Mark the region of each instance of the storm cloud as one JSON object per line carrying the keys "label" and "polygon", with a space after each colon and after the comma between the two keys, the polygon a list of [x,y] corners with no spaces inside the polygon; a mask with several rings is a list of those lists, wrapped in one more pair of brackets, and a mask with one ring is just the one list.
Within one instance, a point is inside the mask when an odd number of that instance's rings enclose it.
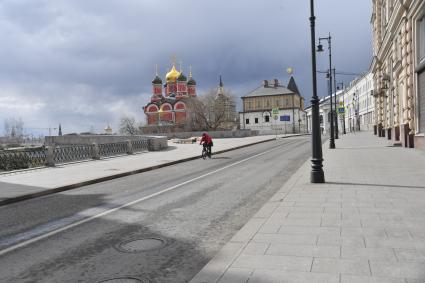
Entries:
{"label": "storm cloud", "polygon": [[[308,102],[311,96],[311,75],[309,1],[281,0],[252,1],[232,0],[191,0],[169,1],[147,0],[2,0],[0,4],[0,32],[3,36],[0,54],[0,123],[9,117],[22,117],[28,132],[36,132],[35,128],[56,127],[60,122],[65,133],[87,131],[92,128],[100,132],[109,122],[115,130],[122,115],[130,115],[141,121],[145,120],[141,107],[149,100],[151,93],[151,81],[155,73],[155,63],[159,66],[160,74],[163,78],[174,54],[186,74],[190,64],[200,94],[216,86],[219,74],[223,76],[225,87],[238,96],[243,95],[260,84],[263,79],[278,78],[286,83],[289,78],[285,71],[287,67],[295,68],[294,76],[301,92]],[[371,1],[316,0],[316,36],[325,37],[330,32],[333,38],[333,57],[337,71],[357,73],[367,71],[371,60]],[[318,54],[318,69],[327,70],[327,53]],[[326,95],[325,77],[319,74],[319,95]],[[349,82],[353,77],[339,76],[337,81]]]}

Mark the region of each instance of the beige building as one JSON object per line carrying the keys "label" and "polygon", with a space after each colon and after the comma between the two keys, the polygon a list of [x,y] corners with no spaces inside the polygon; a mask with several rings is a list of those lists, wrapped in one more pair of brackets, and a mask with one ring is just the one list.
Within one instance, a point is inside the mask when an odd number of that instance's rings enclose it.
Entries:
{"label": "beige building", "polygon": [[[283,86],[276,78],[272,81],[264,80],[263,84],[251,92],[241,97],[243,101],[243,110],[240,114],[240,125],[241,129],[259,130],[260,134],[285,133],[297,133],[306,131],[306,115],[304,109],[304,99],[301,95],[293,77],[291,77],[287,86]],[[275,108],[275,113],[272,112]]]}
{"label": "beige building", "polygon": [[371,67],[374,83],[375,117],[376,124],[374,129],[376,134],[381,137],[385,137],[401,144],[406,147],[425,148],[425,18],[425,0],[373,0],[373,11],[371,21],[373,28],[373,42],[374,56]]}

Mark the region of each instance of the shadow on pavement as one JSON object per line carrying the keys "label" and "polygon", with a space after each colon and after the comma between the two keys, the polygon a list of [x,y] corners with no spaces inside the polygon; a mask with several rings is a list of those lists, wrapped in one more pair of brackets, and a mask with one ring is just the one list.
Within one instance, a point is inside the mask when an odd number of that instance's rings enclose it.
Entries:
{"label": "shadow on pavement", "polygon": [[5,182],[0,182],[0,189],[1,193],[0,200],[0,206],[3,205],[3,201],[5,204],[9,198],[12,198],[21,195],[25,195],[32,192],[36,192],[46,190],[45,188],[34,186],[30,186],[24,185]]}
{"label": "shadow on pavement", "polygon": [[[145,282],[188,282],[210,259],[205,256],[205,251],[197,236],[183,237],[173,236],[174,223],[168,223],[169,227],[162,227],[159,231],[156,224],[161,216],[153,211],[141,211],[139,215],[132,212],[139,210],[135,207],[126,207],[112,213],[58,233],[49,237],[2,255],[0,273],[0,282],[100,282],[120,278],[135,278]],[[31,202],[23,202],[4,207],[0,216],[0,222],[6,225],[5,229],[10,230],[0,238],[0,243],[10,239],[17,235],[23,235],[27,232],[27,237],[19,238],[20,242],[37,237],[32,231],[39,231],[44,228],[42,235],[70,224],[87,217],[80,212],[87,207],[116,207],[120,205],[107,200],[106,195],[98,194],[73,195],[57,194],[53,197],[41,198]],[[163,244],[158,247],[141,251],[137,250],[137,246],[130,244],[141,239],[159,239]],[[16,230],[12,225],[19,225],[15,221],[26,217],[28,224]],[[121,247],[129,243],[130,251],[126,251]],[[9,242],[11,246],[17,243]],[[48,201],[51,205],[44,202]]]}

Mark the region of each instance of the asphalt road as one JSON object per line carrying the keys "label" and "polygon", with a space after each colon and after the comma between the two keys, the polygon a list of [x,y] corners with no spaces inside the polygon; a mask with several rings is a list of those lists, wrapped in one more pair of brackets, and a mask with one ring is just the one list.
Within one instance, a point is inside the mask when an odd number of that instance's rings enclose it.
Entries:
{"label": "asphalt road", "polygon": [[114,278],[128,278],[127,282],[138,282],[134,278],[144,282],[188,282],[286,181],[308,158],[310,153],[310,137],[305,136],[277,140],[217,155],[207,160],[200,159],[48,196],[0,207],[0,282],[100,282]]}

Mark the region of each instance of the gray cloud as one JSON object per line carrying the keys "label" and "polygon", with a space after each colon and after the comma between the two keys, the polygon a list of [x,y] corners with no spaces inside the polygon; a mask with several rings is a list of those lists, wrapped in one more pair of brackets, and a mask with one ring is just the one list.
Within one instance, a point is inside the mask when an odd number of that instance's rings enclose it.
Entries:
{"label": "gray cloud", "polygon": [[[259,85],[263,79],[277,78],[287,81],[286,67],[292,66],[295,70],[294,76],[304,97],[308,100],[311,96],[310,34],[308,1],[272,0],[265,1],[219,0],[197,1],[193,0],[167,1],[146,0],[142,1],[130,0],[115,1],[109,0],[74,1],[56,0],[8,0],[0,2],[0,32],[3,36],[0,58],[0,122],[9,116],[22,117],[27,127],[44,127],[62,122],[65,132],[85,131],[92,126],[100,131],[110,122],[116,130],[119,117],[125,114],[135,115],[140,121],[144,119],[141,107],[149,100],[151,87],[150,82],[154,74],[154,66],[158,63],[162,77],[170,65],[171,58],[174,53],[187,73],[189,64],[193,66],[193,73],[201,93],[215,86],[219,74],[223,75],[226,87],[239,96]],[[370,1],[361,2],[330,0],[316,1],[317,36],[324,36],[332,32],[335,68],[348,72],[361,72],[369,67],[371,55]],[[327,69],[327,54],[320,54],[318,58],[318,69]],[[324,96],[326,89],[324,77],[319,75],[319,94]],[[348,81],[353,77],[337,77]]]}

